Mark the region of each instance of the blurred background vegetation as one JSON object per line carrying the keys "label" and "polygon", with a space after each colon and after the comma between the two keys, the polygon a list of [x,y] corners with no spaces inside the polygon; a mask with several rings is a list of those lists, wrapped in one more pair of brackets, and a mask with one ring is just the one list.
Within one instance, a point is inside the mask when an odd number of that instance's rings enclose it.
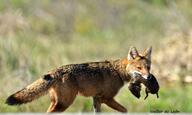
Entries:
{"label": "blurred background vegetation", "polygon": [[[136,46],[141,51],[150,46],[153,46],[152,63],[152,71],[159,81],[161,88],[159,94],[160,98],[156,100],[156,96],[150,95],[148,99],[144,101],[144,90],[142,90],[142,99],[137,99],[128,91],[127,84],[115,98],[127,108],[129,112],[148,112],[157,110],[168,111],[192,112],[192,40],[192,0],[113,0],[1,0],[0,3],[0,85],[1,89],[0,94],[0,112],[45,112],[50,103],[48,95],[41,98],[31,103],[20,106],[8,106],[4,103],[6,98],[12,93],[31,83],[45,73],[55,68],[66,64],[77,63],[110,59],[116,59],[126,57],[130,46]],[[79,96],[66,112],[92,112],[92,102],[91,98],[86,98]],[[115,112],[103,104],[102,111],[109,112]]]}

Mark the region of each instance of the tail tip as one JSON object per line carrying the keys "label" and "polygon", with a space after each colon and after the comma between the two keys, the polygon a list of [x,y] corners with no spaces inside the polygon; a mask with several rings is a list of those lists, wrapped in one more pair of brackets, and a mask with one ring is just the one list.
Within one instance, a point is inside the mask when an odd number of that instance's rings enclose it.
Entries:
{"label": "tail tip", "polygon": [[13,96],[15,95],[12,95],[8,97],[5,103],[9,105],[19,105],[23,103],[15,97]]}

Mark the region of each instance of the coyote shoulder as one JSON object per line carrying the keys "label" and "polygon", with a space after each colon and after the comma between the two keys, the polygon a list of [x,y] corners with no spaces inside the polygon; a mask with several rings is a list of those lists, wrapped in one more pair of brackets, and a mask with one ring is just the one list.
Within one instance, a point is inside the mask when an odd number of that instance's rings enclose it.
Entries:
{"label": "coyote shoulder", "polygon": [[93,107],[96,112],[100,112],[101,104],[103,103],[116,110],[122,112],[127,112],[127,109],[114,100],[115,95],[118,93],[119,89],[123,86],[125,82],[129,82],[132,76],[139,73],[142,77],[146,78],[149,74],[151,62],[151,48],[149,48],[143,52],[139,54],[135,47],[131,47],[128,54],[127,58],[106,61],[96,62],[92,62],[79,64],[75,64],[65,65],[49,72],[31,84],[19,91],[13,94],[7,98],[6,103],[10,105],[18,105],[30,102],[45,94],[49,93],[51,101],[51,104],[47,111],[48,112],[61,112],[66,110],[73,102],[75,98],[78,94],[88,97],[90,96],[93,97]]}

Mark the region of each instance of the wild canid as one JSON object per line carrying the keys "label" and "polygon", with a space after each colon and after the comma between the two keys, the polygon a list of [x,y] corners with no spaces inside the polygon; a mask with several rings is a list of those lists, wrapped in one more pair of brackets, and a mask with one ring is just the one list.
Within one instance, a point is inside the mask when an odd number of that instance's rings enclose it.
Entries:
{"label": "wild canid", "polygon": [[65,65],[49,72],[36,81],[17,92],[8,97],[6,101],[7,105],[18,105],[30,102],[45,94],[49,93],[51,101],[50,107],[48,108],[47,112],[61,112],[66,110],[73,102],[78,93],[79,94],[87,97],[89,96],[93,96],[93,106],[95,112],[100,112],[101,104],[103,103],[116,110],[120,112],[127,112],[127,109],[114,100],[114,96],[118,93],[119,90],[125,83],[130,81],[132,76],[139,74],[146,79],[150,75],[151,57],[152,48],[151,47],[147,49],[143,52],[139,54],[135,47],[131,47],[126,58],[114,60],[97,62],[92,62],[79,64],[75,64]]}

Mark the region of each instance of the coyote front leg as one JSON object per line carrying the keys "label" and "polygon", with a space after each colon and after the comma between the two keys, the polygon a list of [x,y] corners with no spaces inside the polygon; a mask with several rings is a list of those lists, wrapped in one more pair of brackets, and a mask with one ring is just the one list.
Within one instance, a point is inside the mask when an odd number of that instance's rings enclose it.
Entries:
{"label": "coyote front leg", "polygon": [[97,97],[93,97],[93,106],[94,112],[101,112],[101,103],[99,98]]}

